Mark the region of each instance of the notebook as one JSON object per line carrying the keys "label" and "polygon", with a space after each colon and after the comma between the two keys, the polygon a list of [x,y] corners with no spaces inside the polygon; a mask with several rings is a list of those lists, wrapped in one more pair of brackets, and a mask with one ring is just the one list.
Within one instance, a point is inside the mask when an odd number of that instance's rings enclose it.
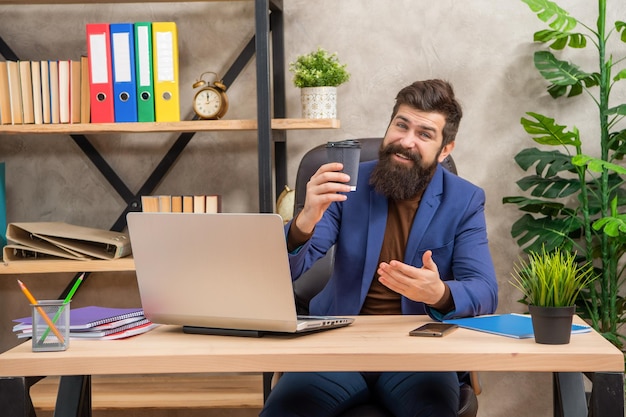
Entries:
{"label": "notebook", "polygon": [[[142,308],[112,308],[97,306],[88,306],[86,307],[75,308],[70,310],[70,337],[75,338],[82,338],[103,340],[104,339],[115,339],[127,337],[137,334],[144,333],[157,326],[144,317]],[[25,338],[32,337],[32,317],[23,317],[12,321],[18,323],[12,328],[19,338]]]}
{"label": "notebook", "polygon": [[[480,316],[456,319],[444,320],[445,323],[452,323],[464,328],[510,337],[522,339],[535,337],[532,325],[532,320],[529,315],[525,315],[510,313],[505,314]],[[586,325],[576,324],[572,324],[572,334],[590,332],[591,328]]]}
{"label": "notebook", "polygon": [[[143,318],[144,314],[141,308],[113,308],[98,306],[85,306],[87,307],[74,308],[70,309],[70,330],[82,330],[94,328],[110,328],[112,323],[117,323],[121,321],[130,320],[137,318]],[[14,331],[22,328],[20,326],[32,327],[32,316],[12,320],[19,323],[14,327]]]}
{"label": "notebook", "polygon": [[223,213],[215,214],[132,212],[126,215],[141,300],[145,316],[154,323],[182,325],[185,332],[261,336],[268,333],[300,333],[346,326],[355,320],[350,317],[297,317],[288,259],[283,220],[279,215],[266,213]]}

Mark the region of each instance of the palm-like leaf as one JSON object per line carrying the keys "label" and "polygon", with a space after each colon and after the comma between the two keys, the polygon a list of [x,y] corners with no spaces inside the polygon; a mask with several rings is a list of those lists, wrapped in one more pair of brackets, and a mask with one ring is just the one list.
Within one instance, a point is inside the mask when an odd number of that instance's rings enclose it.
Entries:
{"label": "palm-like leaf", "polygon": [[598,85],[597,75],[584,72],[577,66],[566,61],[558,60],[550,51],[537,51],[534,55],[534,62],[535,66],[546,80],[552,83],[548,90],[552,97],[556,98],[566,94],[568,86],[570,90],[568,96],[571,97],[580,94],[583,89],[583,85],[587,88]]}
{"label": "palm-like leaf", "polygon": [[572,164],[579,166],[586,166],[587,169],[591,171],[600,173],[606,170],[614,172],[620,174],[626,174],[626,167],[625,167],[608,162],[601,159],[581,154],[573,157],[572,160]]}
{"label": "palm-like leaf", "polygon": [[582,226],[582,221],[577,217],[573,216],[565,218],[560,218],[546,217],[536,218],[529,214],[525,214],[513,224],[511,231],[512,238],[517,238],[517,243],[526,252],[541,250],[542,246],[549,252],[557,248],[569,250],[573,249],[573,243],[572,238],[578,235]]}
{"label": "palm-like leaf", "polygon": [[536,174],[546,177],[551,177],[556,175],[560,172],[575,172],[574,166],[572,165],[570,156],[566,155],[559,151],[543,151],[537,148],[528,148],[519,152],[515,157],[515,161],[520,167],[526,171],[531,167],[536,164],[535,170]]}
{"label": "palm-like leaf", "polygon": [[609,148],[614,151],[613,158],[615,160],[622,160],[626,154],[626,129],[618,132],[611,133],[609,141]]}
{"label": "palm-like leaf", "polygon": [[580,190],[580,182],[576,179],[569,179],[558,177],[552,177],[546,178],[534,175],[525,177],[517,181],[516,184],[524,191],[530,191],[531,195],[535,197],[551,198],[553,199],[566,197],[572,195]]}
{"label": "palm-like leaf", "polygon": [[557,50],[561,50],[568,46],[579,49],[586,47],[586,38],[583,34],[550,30],[541,30],[543,31],[536,32],[533,39],[537,42],[547,43],[552,41],[554,42],[548,46],[551,48]]}
{"label": "palm-like leaf", "polygon": [[600,219],[593,224],[594,230],[601,230],[607,235],[611,237],[617,237],[621,234],[626,235],[626,214],[622,214],[614,217],[607,217]]}
{"label": "palm-like leaf", "polygon": [[516,204],[519,210],[529,213],[541,214],[545,216],[555,217],[561,215],[562,213],[568,213],[571,211],[565,207],[564,204],[551,201],[547,201],[538,199],[533,199],[521,196],[516,196],[514,197],[504,197],[502,201],[505,204]]}
{"label": "palm-like leaf", "polygon": [[556,124],[554,119],[532,112],[525,113],[535,119],[522,118],[521,123],[526,132],[530,134],[535,142],[546,145],[553,145],[573,146],[575,147],[580,146],[579,131],[575,128],[571,131],[566,131],[566,126]]}
{"label": "palm-like leaf", "polygon": [[626,42],[626,22],[622,21],[616,21],[615,23],[615,27],[617,31],[617,32],[621,32],[621,38],[620,36],[621,41]]}
{"label": "palm-like leaf", "polygon": [[570,16],[568,12],[561,8],[555,3],[548,0],[521,0],[529,6],[532,11],[536,13],[540,20],[549,24],[552,29],[565,32],[570,31],[576,27],[577,21],[574,17]]}

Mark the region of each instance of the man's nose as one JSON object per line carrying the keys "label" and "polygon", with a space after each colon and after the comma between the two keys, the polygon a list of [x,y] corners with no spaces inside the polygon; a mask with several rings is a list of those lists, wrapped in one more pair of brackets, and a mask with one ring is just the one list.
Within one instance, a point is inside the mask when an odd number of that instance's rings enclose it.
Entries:
{"label": "man's nose", "polygon": [[401,138],[400,143],[404,148],[408,149],[412,149],[416,146],[417,139],[415,135],[410,133],[407,133]]}

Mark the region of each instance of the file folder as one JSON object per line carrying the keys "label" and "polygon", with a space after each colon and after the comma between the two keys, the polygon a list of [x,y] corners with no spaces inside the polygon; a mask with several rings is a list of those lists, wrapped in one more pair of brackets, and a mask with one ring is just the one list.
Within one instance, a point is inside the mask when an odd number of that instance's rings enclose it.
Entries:
{"label": "file folder", "polygon": [[137,96],[135,76],[135,54],[134,27],[132,23],[111,23],[110,27],[112,66],[114,102],[114,116],[115,122],[137,122]]}
{"label": "file folder", "polygon": [[91,123],[110,123],[115,121],[114,116],[113,90],[109,24],[107,23],[90,23],[86,25],[87,41],[87,48],[89,63],[90,98],[91,116]]}
{"label": "file folder", "polygon": [[179,73],[177,28],[175,22],[152,22],[153,42],[153,60],[154,82],[155,104],[155,118],[157,122],[180,121]]}
{"label": "file folder", "polygon": [[153,73],[152,64],[153,58],[152,35],[152,26],[151,22],[138,22],[134,24],[135,34],[135,54],[136,72],[137,94],[137,116],[139,122],[155,122],[154,94]]}

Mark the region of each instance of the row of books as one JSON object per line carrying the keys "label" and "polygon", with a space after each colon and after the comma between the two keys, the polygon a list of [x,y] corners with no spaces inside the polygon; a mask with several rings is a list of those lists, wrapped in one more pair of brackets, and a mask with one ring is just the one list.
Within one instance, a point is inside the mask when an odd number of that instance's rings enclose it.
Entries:
{"label": "row of books", "polygon": [[87,57],[82,57],[80,61],[70,60],[30,61],[0,61],[0,124],[37,124],[60,123],[89,123],[90,113],[90,107],[88,69]]}
{"label": "row of books", "polygon": [[91,123],[132,122],[167,122],[180,120],[180,109],[177,28],[175,22],[137,22],[135,23],[90,23],[86,25],[87,49],[89,68],[91,111]]}
{"label": "row of books", "polygon": [[220,213],[222,210],[221,195],[156,195],[154,196],[142,196],[142,211],[147,212],[171,212],[194,213]]}
{"label": "row of books", "polygon": [[[158,326],[145,317],[142,308],[113,308],[98,306],[86,306],[88,307],[74,308],[70,309],[70,338],[105,340],[121,339],[147,332]],[[14,320],[13,332],[20,338],[32,338],[32,316],[19,318]]]}

